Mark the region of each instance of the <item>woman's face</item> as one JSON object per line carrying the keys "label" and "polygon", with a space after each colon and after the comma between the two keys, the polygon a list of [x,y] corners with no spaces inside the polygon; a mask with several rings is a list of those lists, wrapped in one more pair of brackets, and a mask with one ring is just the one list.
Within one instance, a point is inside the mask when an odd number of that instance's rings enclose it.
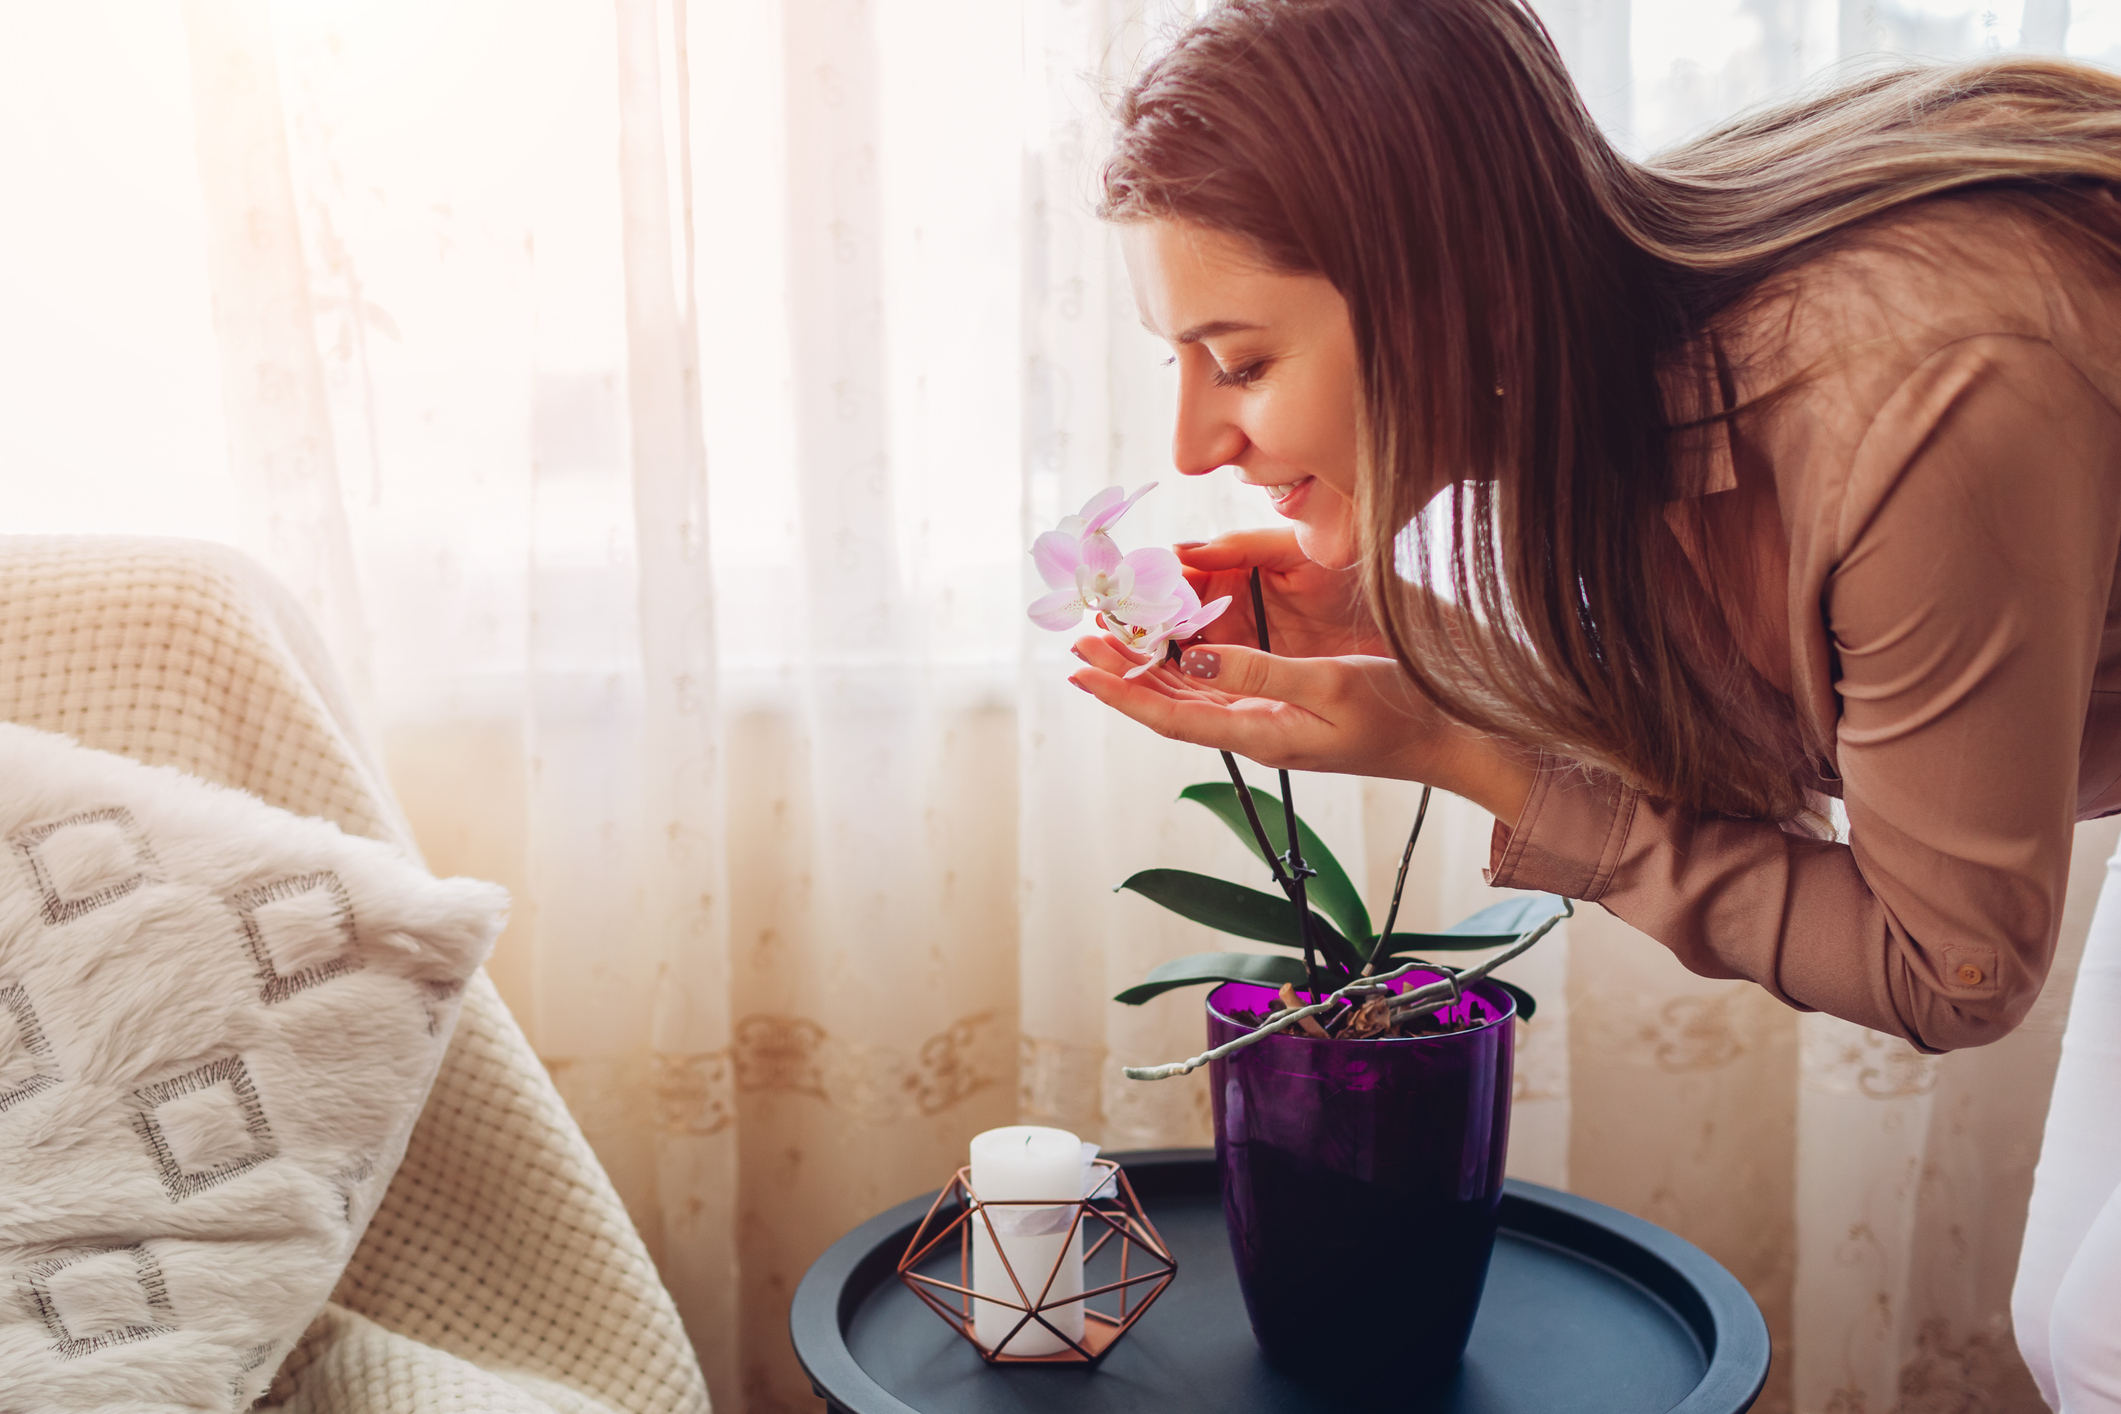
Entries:
{"label": "woman's face", "polygon": [[1352,328],[1344,298],[1325,278],[1314,274],[1292,275],[1262,267],[1243,239],[1171,219],[1123,225],[1124,255],[1144,325],[1172,346],[1181,382],[1172,455],[1178,472],[1197,476],[1230,465],[1243,482],[1262,487],[1278,512],[1296,523],[1297,541],[1308,559],[1331,568],[1350,568],[1360,556],[1354,509],[1360,381]]}

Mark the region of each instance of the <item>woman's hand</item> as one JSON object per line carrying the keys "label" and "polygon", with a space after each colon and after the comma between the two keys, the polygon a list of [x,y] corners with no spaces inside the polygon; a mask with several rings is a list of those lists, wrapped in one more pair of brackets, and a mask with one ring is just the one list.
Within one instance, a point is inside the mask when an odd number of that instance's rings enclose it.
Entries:
{"label": "woman's hand", "polygon": [[1364,601],[1357,571],[1327,569],[1304,557],[1292,529],[1264,529],[1230,533],[1212,541],[1174,546],[1189,581],[1204,603],[1227,594],[1234,602],[1202,636],[1208,642],[1256,645],[1258,640],[1249,585],[1250,569],[1259,567],[1273,649],[1278,655],[1299,658],[1353,655],[1388,656],[1389,651]]}
{"label": "woman's hand", "polygon": [[1534,775],[1528,753],[1450,721],[1415,690],[1394,659],[1371,656],[1293,658],[1225,644],[1188,646],[1178,665],[1164,664],[1130,681],[1122,675],[1138,662],[1107,635],[1085,635],[1073,648],[1086,665],[1069,679],[1113,708],[1169,738],[1232,751],[1267,766],[1421,781],[1471,799],[1508,823],[1520,816]]}

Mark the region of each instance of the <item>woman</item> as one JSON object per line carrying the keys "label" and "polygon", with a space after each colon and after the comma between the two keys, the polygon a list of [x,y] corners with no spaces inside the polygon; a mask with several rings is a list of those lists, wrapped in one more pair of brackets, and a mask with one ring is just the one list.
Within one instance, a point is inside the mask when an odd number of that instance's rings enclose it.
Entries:
{"label": "woman", "polygon": [[[1424,780],[1495,813],[1491,882],[1596,901],[1671,947],[1685,964],[1940,1050],[1992,1042],[2022,1019],[2044,979],[2056,939],[2074,821],[2121,811],[2121,202],[2121,80],[2027,58],[1881,75],[1729,126],[1643,167],[1600,138],[1536,21],[1513,0],[1225,0],[1148,67],[1125,97],[1105,186],[1146,324],[1172,344],[1181,384],[1174,459],[1190,475],[1230,465],[1295,525],[1179,548],[1203,596],[1237,592],[1238,607],[1176,662],[1129,683],[1116,639],[1085,637],[1075,683],[1158,732],[1280,765]],[[2020,1343],[2051,1405],[2121,1411],[2121,1040],[2121,886],[2109,886],[2088,946],[2047,1131],[2014,1306]],[[1278,656],[1252,651],[1242,581],[1263,568]],[[1846,802],[1848,844],[1823,829],[1827,795]]]}

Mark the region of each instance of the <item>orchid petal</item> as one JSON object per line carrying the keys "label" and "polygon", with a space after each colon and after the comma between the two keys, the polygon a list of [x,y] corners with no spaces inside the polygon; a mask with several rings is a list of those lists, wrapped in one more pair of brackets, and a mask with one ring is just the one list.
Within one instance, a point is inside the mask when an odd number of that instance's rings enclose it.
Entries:
{"label": "orchid petal", "polygon": [[1159,547],[1151,547],[1130,552],[1124,556],[1124,563],[1132,570],[1135,592],[1143,597],[1176,602],[1177,586],[1184,583],[1182,566],[1173,551]]}
{"label": "orchid petal", "polygon": [[[1089,534],[1106,529],[1124,515],[1127,510],[1144,495],[1158,484],[1153,481],[1144,485],[1132,494],[1102,506],[1094,511],[1087,504],[1083,513],[1087,522],[1085,533]],[[1100,493],[1100,501],[1105,496],[1115,492],[1120,492],[1122,488],[1115,487],[1104,493]]]}
{"label": "orchid petal", "polygon": [[1079,541],[1080,560],[1099,573],[1109,574],[1118,568],[1124,557],[1116,544],[1109,535],[1101,533],[1084,534]]}
{"label": "orchid petal", "polygon": [[1106,615],[1133,628],[1144,630],[1160,631],[1174,619],[1178,606],[1175,602],[1116,596],[1105,601],[1102,608]]}
{"label": "orchid petal", "polygon": [[1198,609],[1183,620],[1184,637],[1200,631],[1223,614],[1232,602],[1232,596],[1224,596]]}
{"label": "orchid petal", "polygon": [[1108,602],[1124,601],[1133,596],[1136,576],[1133,567],[1121,560],[1108,571],[1101,571],[1086,563],[1076,571],[1076,580],[1079,590],[1086,602],[1101,608]]}
{"label": "orchid petal", "polygon": [[1052,589],[1068,589],[1074,587],[1077,567],[1082,563],[1081,540],[1056,530],[1039,535],[1032,544],[1031,555],[1044,582]]}
{"label": "orchid petal", "polygon": [[1161,653],[1146,662],[1138,665],[1123,674],[1123,680],[1131,680],[1145,674],[1161,664],[1163,660]]}
{"label": "orchid petal", "polygon": [[[1085,523],[1093,521],[1101,514],[1115,507],[1123,505],[1126,499],[1123,486],[1116,485],[1105,488],[1094,495],[1086,502],[1080,514]],[[1088,534],[1098,526],[1086,524],[1082,533]]]}
{"label": "orchid petal", "polygon": [[1168,646],[1175,636],[1175,625],[1167,621],[1159,624],[1151,631],[1146,631],[1127,645],[1131,651],[1146,657],[1147,661],[1125,676],[1137,676],[1164,660]]}
{"label": "orchid petal", "polygon": [[1080,621],[1085,608],[1082,596],[1073,590],[1062,590],[1039,598],[1029,606],[1028,615],[1039,626],[1050,631],[1063,631],[1072,627]]}

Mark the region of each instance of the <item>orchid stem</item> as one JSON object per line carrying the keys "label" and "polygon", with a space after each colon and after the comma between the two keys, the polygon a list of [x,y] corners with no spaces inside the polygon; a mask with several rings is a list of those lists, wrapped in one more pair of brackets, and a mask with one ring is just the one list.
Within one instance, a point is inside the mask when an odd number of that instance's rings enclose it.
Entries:
{"label": "orchid stem", "polygon": [[1250,595],[1254,611],[1256,634],[1260,650],[1264,653],[1272,653],[1264,605],[1262,583],[1259,567],[1253,566],[1250,572]]}
{"label": "orchid stem", "polygon": [[[1269,867],[1273,880],[1300,910],[1298,916],[1308,954],[1315,938],[1341,970],[1352,977],[1359,970],[1360,958],[1342,958],[1329,940],[1319,939],[1316,930],[1319,925],[1311,916],[1306,897],[1300,898],[1295,886],[1301,881],[1293,878],[1283,867],[1284,857],[1276,851],[1265,829],[1248,785],[1233,754],[1223,750],[1221,754],[1261,855]],[[1311,980],[1311,973],[1307,968],[1307,981]]]}
{"label": "orchid stem", "polygon": [[[1298,826],[1289,773],[1283,768],[1278,774],[1286,825],[1287,851],[1282,861],[1286,866],[1287,881],[1284,886],[1296,911],[1298,932],[1303,944],[1307,991],[1315,998],[1321,989],[1305,881],[1312,873],[1304,864],[1298,837]],[[1257,642],[1261,653],[1272,653],[1260,568],[1256,565],[1250,569],[1249,588],[1254,613]],[[1250,812],[1249,791],[1239,788]],[[1281,871],[1277,869],[1277,882],[1283,882]]]}
{"label": "orchid stem", "polygon": [[1420,835],[1431,798],[1432,787],[1424,785],[1414,822],[1400,861],[1384,926],[1373,946],[1372,955],[1363,975],[1370,975],[1388,947],[1399,910],[1412,856]]}
{"label": "orchid stem", "polygon": [[[1289,773],[1283,768],[1278,773],[1283,801],[1288,848],[1284,861],[1291,882],[1288,892],[1297,913],[1298,925],[1304,941],[1307,990],[1315,997],[1321,989],[1311,929],[1306,880],[1316,872],[1305,866],[1299,842],[1297,822]],[[1264,644],[1265,634],[1263,628],[1261,636]]]}
{"label": "orchid stem", "polygon": [[1267,835],[1248,786],[1232,752],[1225,750],[1220,753],[1263,857],[1267,863],[1275,882],[1286,887],[1286,877],[1283,871],[1280,858]]}

